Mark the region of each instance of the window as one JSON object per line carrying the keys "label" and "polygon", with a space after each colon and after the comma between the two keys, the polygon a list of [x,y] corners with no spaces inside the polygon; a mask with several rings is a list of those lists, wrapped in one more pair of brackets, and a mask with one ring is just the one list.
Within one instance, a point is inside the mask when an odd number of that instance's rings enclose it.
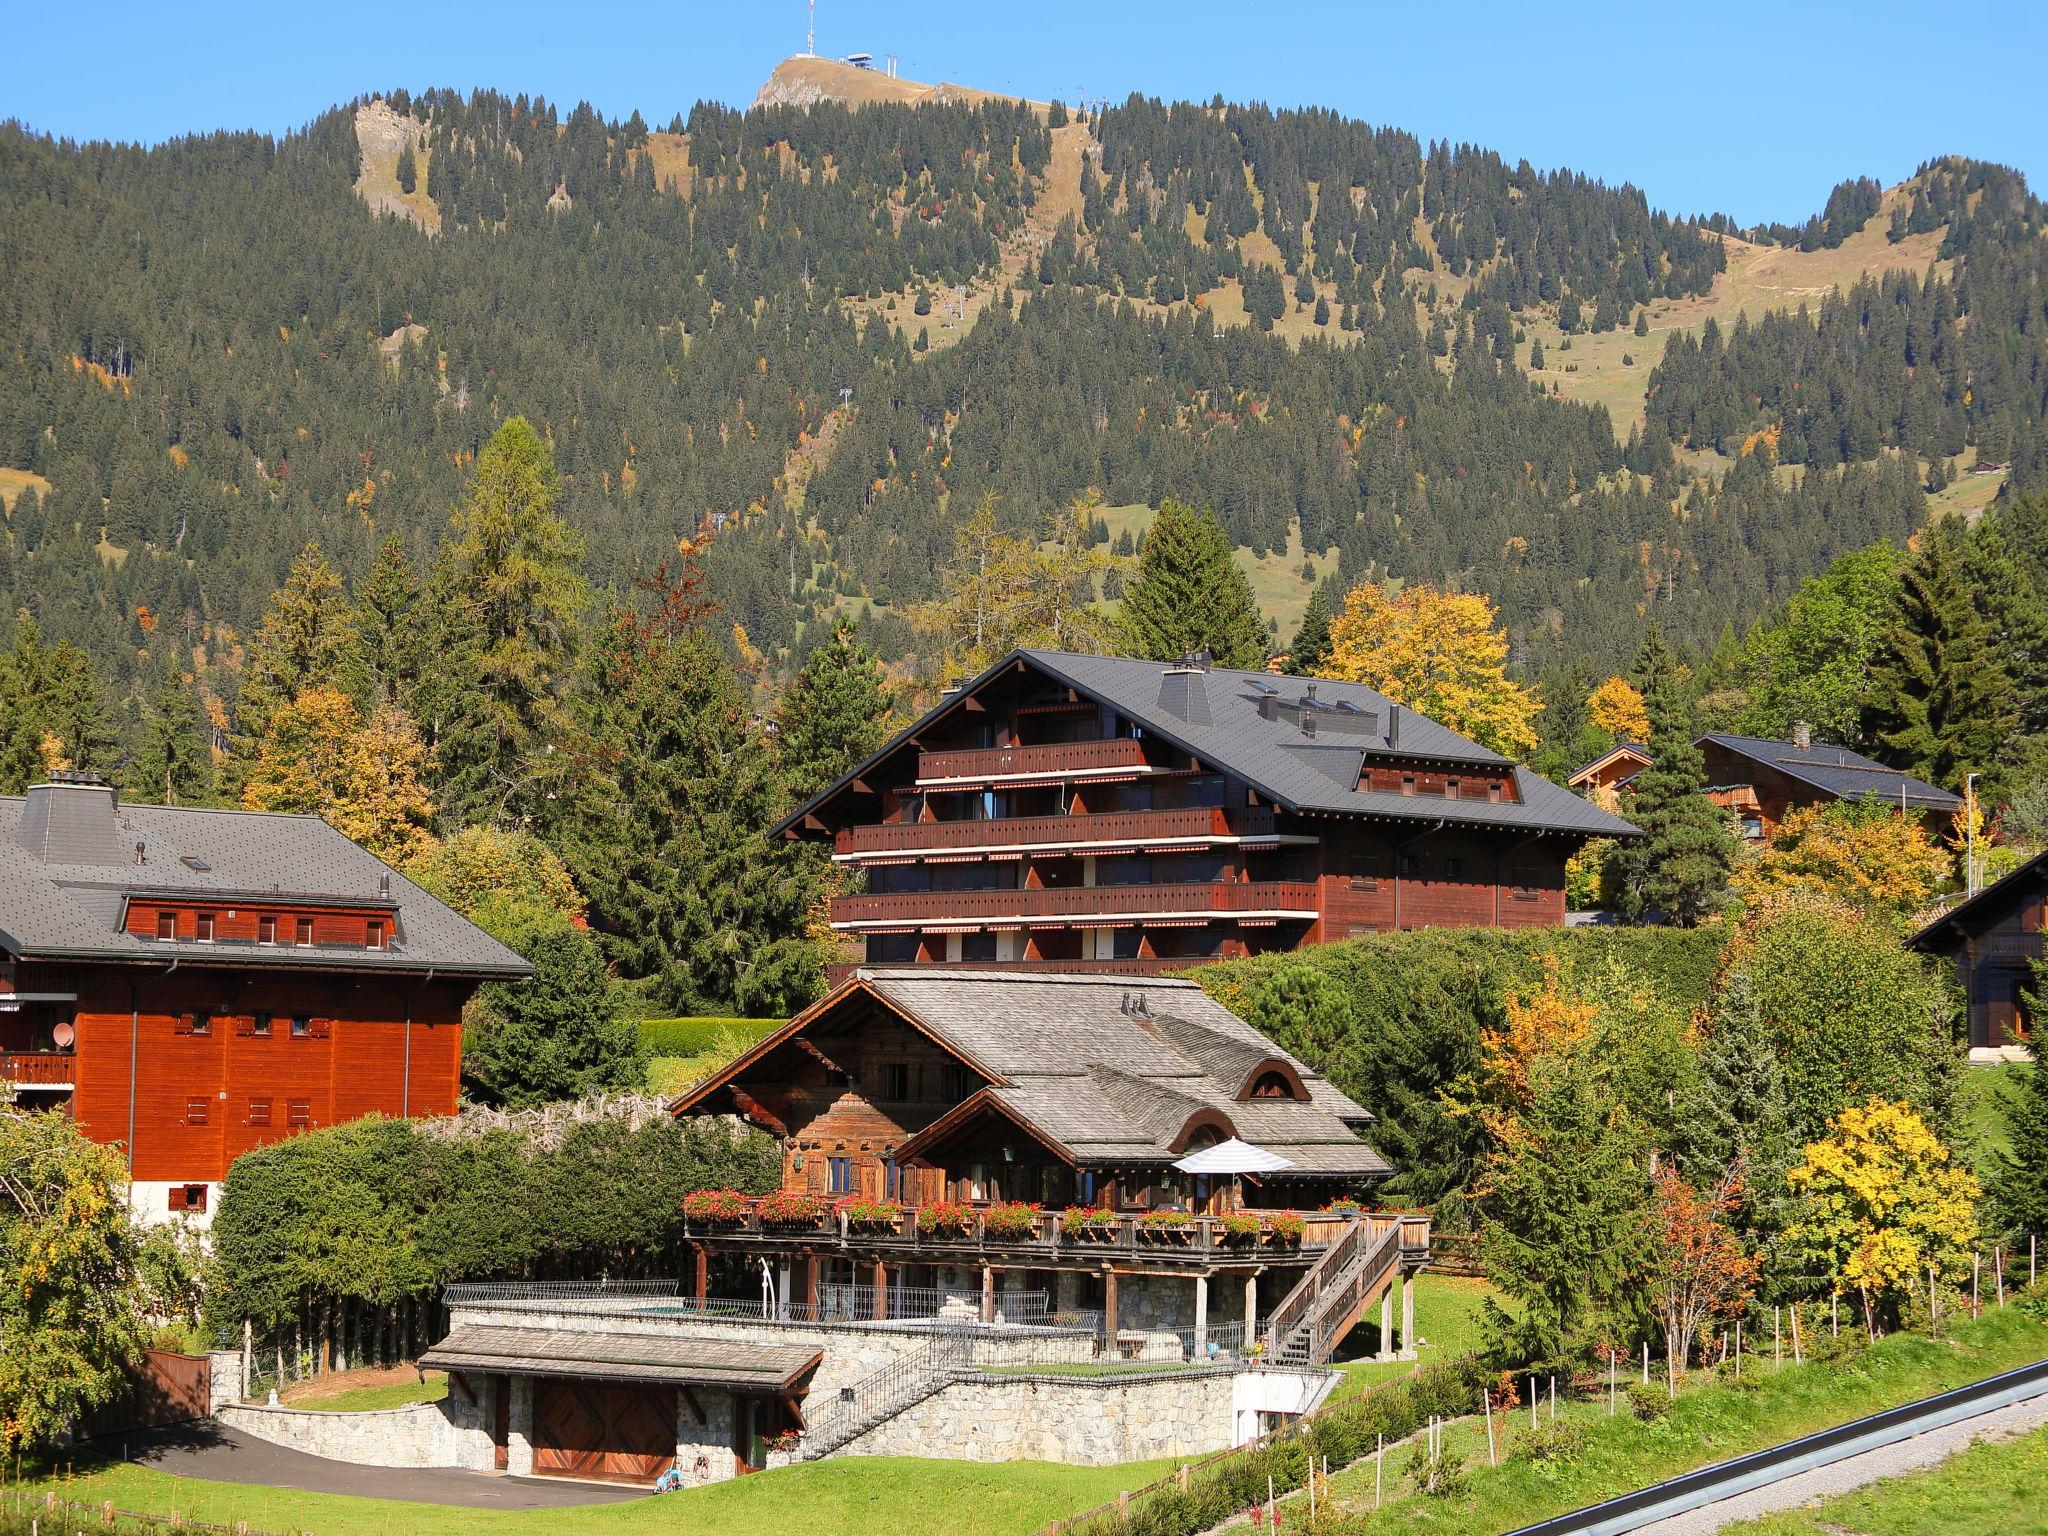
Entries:
{"label": "window", "polygon": [[366,948],[379,951],[385,947],[386,925],[383,920],[373,919],[366,923]]}
{"label": "window", "polygon": [[1152,861],[1148,856],[1132,856],[1101,858],[1097,861],[1097,881],[1099,885],[1108,886],[1150,884],[1153,878]]}
{"label": "window", "polygon": [[948,1067],[945,1082],[947,1099],[952,1102],[964,1100],[975,1092],[979,1085],[973,1073],[963,1065],[953,1064]]}
{"label": "window", "polygon": [[251,1098],[248,1103],[247,1124],[253,1128],[268,1128],[271,1124],[272,1099],[267,1098]]}
{"label": "window", "polygon": [[905,934],[871,934],[866,937],[864,953],[867,962],[873,964],[898,963],[913,963],[918,959],[919,939],[915,933]]}
{"label": "window", "polygon": [[287,1112],[287,1125],[293,1128],[306,1128],[311,1126],[313,1122],[310,1100],[304,1099],[288,1099]]}
{"label": "window", "polygon": [[1400,872],[1403,878],[1419,878],[1422,874],[1422,861],[1419,855],[1411,853],[1402,853],[1400,860]]}
{"label": "window", "polygon": [[177,920],[175,912],[167,911],[159,911],[156,916],[156,938],[160,941],[174,941],[177,937]]}
{"label": "window", "polygon": [[997,959],[998,936],[992,932],[963,934],[961,941],[961,960],[966,961],[993,961]]}
{"label": "window", "polygon": [[890,1156],[884,1162],[885,1178],[885,1199],[892,1202],[901,1198],[901,1171],[894,1157]]}
{"label": "window", "polygon": [[275,945],[277,941],[277,919],[275,914],[261,914],[258,918],[258,944],[263,945]]}
{"label": "window", "polygon": [[828,1192],[834,1194],[851,1194],[856,1192],[853,1159],[845,1156],[828,1157]]}
{"label": "window", "polygon": [[1463,879],[1465,872],[1465,860],[1458,856],[1450,856],[1445,859],[1445,874],[1447,879],[1456,880]]}
{"label": "window", "polygon": [[1112,932],[1112,958],[1122,960],[1140,958],[1143,934],[1139,927],[1116,928]]}
{"label": "window", "polygon": [[167,1207],[172,1212],[188,1211],[203,1212],[207,1209],[207,1186],[203,1184],[171,1185],[168,1190]]}
{"label": "window", "polygon": [[215,933],[215,914],[208,912],[199,912],[195,919],[195,936],[198,942],[209,943],[214,941]]}
{"label": "window", "polygon": [[296,944],[301,947],[311,947],[314,942],[314,925],[311,917],[302,916],[296,919]]}
{"label": "window", "polygon": [[824,1078],[827,1086],[833,1088],[846,1088],[850,1086],[851,1080],[849,1074],[842,1069],[829,1067],[825,1069]]}
{"label": "window", "polygon": [[888,1063],[883,1066],[883,1097],[890,1102],[905,1102],[911,1098],[911,1068],[905,1063]]}
{"label": "window", "polygon": [[200,1096],[187,1097],[183,1123],[189,1126],[205,1126],[208,1122],[208,1099]]}
{"label": "window", "polygon": [[1446,780],[1444,790],[1445,797],[1449,799],[1456,799],[1460,797],[1461,781],[1454,778]]}
{"label": "window", "polygon": [[1746,816],[1741,818],[1742,835],[1745,839],[1758,840],[1762,838],[1764,834],[1763,822],[1760,816]]}
{"label": "window", "polygon": [[190,1032],[195,1035],[205,1036],[212,1034],[212,1015],[202,1012],[190,1015]]}
{"label": "window", "polygon": [[291,1020],[290,1033],[292,1038],[308,1038],[313,1034],[311,1016],[299,1015],[294,1015]]}
{"label": "window", "polygon": [[1405,774],[1401,776],[1400,787],[1400,793],[1411,796],[1417,793],[1417,782],[1414,774]]}
{"label": "window", "polygon": [[266,1012],[259,1012],[253,1016],[251,1027],[251,1033],[256,1036],[269,1038],[272,1033],[273,1015]]}
{"label": "window", "polygon": [[1368,891],[1377,889],[1380,861],[1374,853],[1354,853],[1348,856],[1348,876],[1350,889]]}
{"label": "window", "polygon": [[1489,781],[1487,792],[1487,798],[1490,803],[1501,803],[1503,796],[1503,787],[1500,781]]}

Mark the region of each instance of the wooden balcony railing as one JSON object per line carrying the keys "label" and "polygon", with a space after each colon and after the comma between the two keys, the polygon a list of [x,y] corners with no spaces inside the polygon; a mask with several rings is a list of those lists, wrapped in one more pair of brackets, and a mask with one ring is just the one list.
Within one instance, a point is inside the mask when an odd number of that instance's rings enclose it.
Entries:
{"label": "wooden balcony railing", "polygon": [[1016,778],[1054,778],[1066,774],[1086,775],[1146,768],[1143,743],[1126,737],[1004,748],[924,752],[919,755],[918,779],[921,784],[936,781],[977,783]]}
{"label": "wooden balcony railing", "polygon": [[43,1052],[0,1052],[0,1081],[10,1082],[19,1086],[66,1087],[75,1085],[76,1056],[69,1053]]}
{"label": "wooden balcony railing", "polygon": [[1309,882],[1213,882],[984,890],[899,892],[838,897],[830,905],[834,927],[873,923],[955,925],[965,922],[1017,919],[1082,919],[1199,913],[1282,915],[1312,919],[1318,914],[1317,887]]}
{"label": "wooden balcony railing", "polygon": [[1272,837],[1276,826],[1274,811],[1265,807],[1190,807],[1158,810],[980,820],[925,821],[866,825],[843,829],[835,835],[835,852],[847,856],[996,847],[1007,848],[1082,844],[1139,847],[1166,842],[1194,842],[1205,839]]}

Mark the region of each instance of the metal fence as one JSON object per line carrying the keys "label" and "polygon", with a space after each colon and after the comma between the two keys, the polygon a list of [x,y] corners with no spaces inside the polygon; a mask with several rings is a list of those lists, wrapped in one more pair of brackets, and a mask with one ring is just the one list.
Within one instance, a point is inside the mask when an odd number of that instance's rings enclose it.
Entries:
{"label": "metal fence", "polygon": [[1105,1375],[1183,1369],[1239,1369],[1248,1360],[1245,1333],[1242,1323],[1218,1324],[1201,1328],[1168,1326],[1120,1329],[1112,1340],[1091,1323],[1070,1329],[1057,1327],[980,1335],[970,1340],[970,1365],[985,1372]]}
{"label": "metal fence", "polygon": [[651,1278],[615,1280],[467,1282],[449,1284],[444,1291],[444,1304],[449,1307],[506,1301],[597,1300],[643,1297],[675,1297],[680,1289],[677,1279]]}

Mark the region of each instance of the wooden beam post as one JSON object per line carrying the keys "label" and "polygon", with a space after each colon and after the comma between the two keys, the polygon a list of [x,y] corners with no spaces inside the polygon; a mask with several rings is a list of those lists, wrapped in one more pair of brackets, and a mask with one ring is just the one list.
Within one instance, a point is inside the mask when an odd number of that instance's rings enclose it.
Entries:
{"label": "wooden beam post", "polygon": [[1414,1275],[1397,1269],[1402,1284],[1402,1297],[1400,1343],[1400,1357],[1406,1361],[1416,1358],[1414,1327]]}
{"label": "wooden beam post", "polygon": [[994,1281],[995,1271],[991,1265],[984,1263],[981,1267],[981,1321],[986,1325],[991,1325],[995,1320],[995,1286]]}
{"label": "wooden beam post", "polygon": [[873,1319],[877,1321],[886,1321],[888,1316],[887,1303],[888,1280],[886,1263],[878,1255],[873,1262],[873,1296],[874,1300]]}
{"label": "wooden beam post", "polygon": [[1252,1342],[1256,1334],[1257,1320],[1257,1281],[1258,1271],[1254,1269],[1247,1273],[1245,1280],[1244,1305],[1244,1327],[1246,1343]]}
{"label": "wooden beam post", "polygon": [[805,1249],[804,1253],[803,1266],[804,1303],[809,1310],[812,1320],[816,1320],[819,1297],[820,1260],[815,1250]]}
{"label": "wooden beam post", "polygon": [[703,1244],[697,1244],[694,1249],[693,1296],[700,1301],[708,1297],[708,1250]]}
{"label": "wooden beam post", "polygon": [[1118,1273],[1112,1268],[1104,1268],[1104,1332],[1107,1343],[1113,1354],[1115,1349],[1118,1326]]}

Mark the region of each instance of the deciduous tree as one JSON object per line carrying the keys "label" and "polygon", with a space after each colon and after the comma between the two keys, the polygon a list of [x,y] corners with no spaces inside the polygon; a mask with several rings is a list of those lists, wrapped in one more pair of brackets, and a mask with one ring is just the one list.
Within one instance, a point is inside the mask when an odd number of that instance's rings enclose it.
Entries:
{"label": "deciduous tree", "polygon": [[1589,718],[1594,725],[1618,741],[1644,742],[1649,734],[1649,718],[1642,694],[1627,679],[1617,675],[1609,677],[1591,692],[1587,700]]}
{"label": "deciduous tree", "polygon": [[1739,1317],[1754,1294],[1760,1271],[1759,1261],[1748,1253],[1729,1220],[1742,1204],[1743,1168],[1738,1161],[1705,1187],[1697,1187],[1667,1165],[1654,1178],[1660,1238],[1651,1275],[1652,1294],[1662,1323],[1669,1358],[1682,1369],[1690,1360],[1699,1331],[1717,1317]]}
{"label": "deciduous tree", "polygon": [[1882,802],[1840,802],[1794,807],[1736,872],[1731,886],[1747,900],[1777,890],[1803,890],[1835,896],[1846,902],[1904,916],[1923,909],[1950,872],[1950,857],[1926,832],[1917,813],[1904,815]]}
{"label": "deciduous tree", "polygon": [[424,751],[412,719],[395,705],[379,704],[366,720],[351,700],[333,687],[313,686],[273,713],[242,792],[242,803],[250,809],[316,815],[387,862],[400,865],[419,855],[430,843],[433,806],[423,782]]}
{"label": "deciduous tree", "polygon": [[1428,584],[1412,583],[1395,592],[1369,580],[1353,587],[1332,626],[1329,676],[1363,683],[1489,748],[1512,757],[1526,756],[1538,744],[1534,724],[1541,703],[1533,691],[1506,676],[1508,647],[1491,601],[1477,593],[1446,592]]}

